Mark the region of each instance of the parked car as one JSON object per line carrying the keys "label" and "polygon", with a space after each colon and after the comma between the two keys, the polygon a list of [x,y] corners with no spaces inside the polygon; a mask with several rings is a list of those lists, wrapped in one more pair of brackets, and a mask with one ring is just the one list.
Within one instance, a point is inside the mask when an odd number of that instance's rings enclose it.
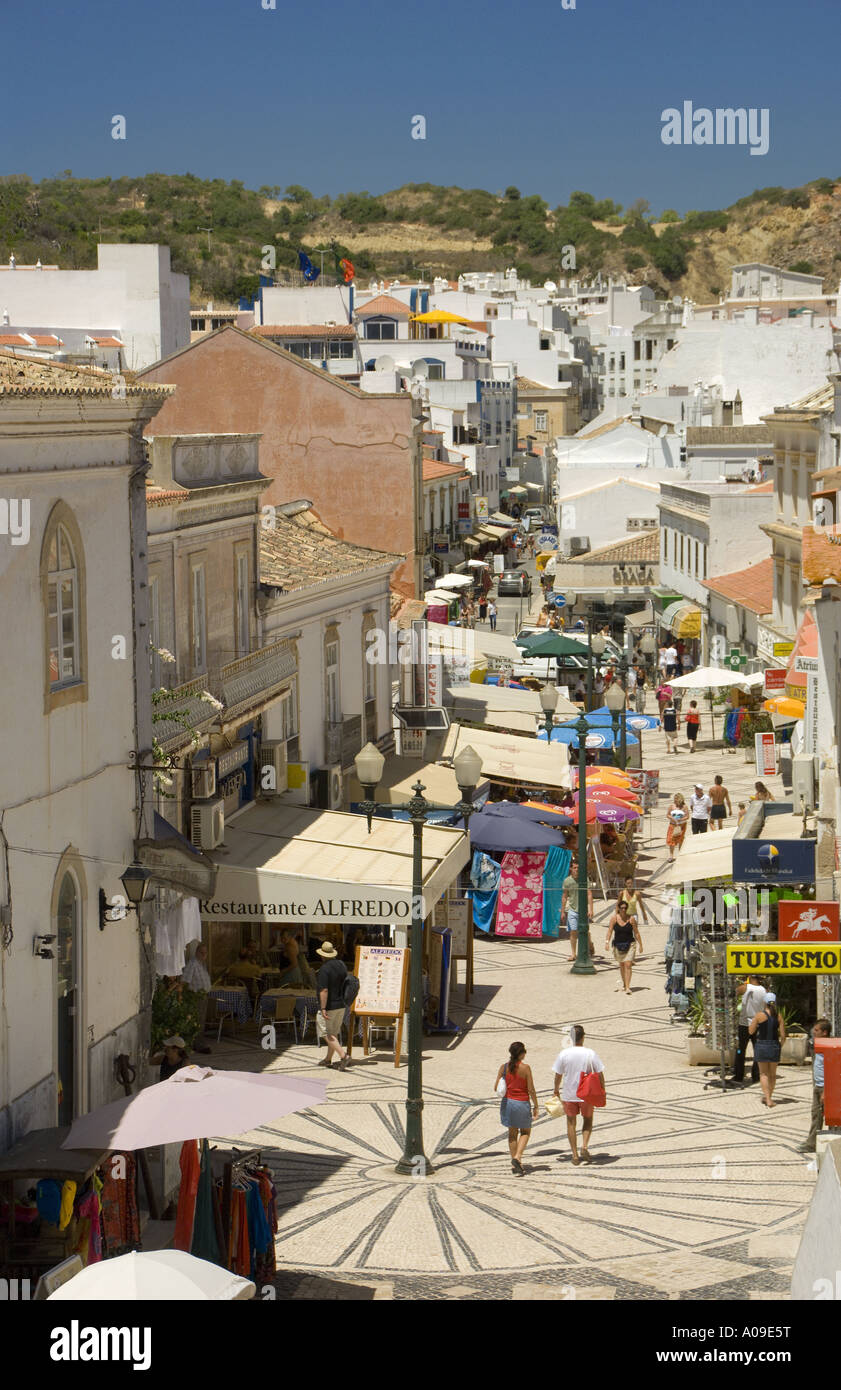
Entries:
{"label": "parked car", "polygon": [[538,530],[550,520],[549,509],[543,505],[534,505],[527,508],[523,514],[523,519],[529,521],[529,528],[532,532]]}
{"label": "parked car", "polygon": [[511,596],[517,597],[530,595],[532,591],[531,577],[524,571],[510,569],[500,574],[498,581],[498,597]]}

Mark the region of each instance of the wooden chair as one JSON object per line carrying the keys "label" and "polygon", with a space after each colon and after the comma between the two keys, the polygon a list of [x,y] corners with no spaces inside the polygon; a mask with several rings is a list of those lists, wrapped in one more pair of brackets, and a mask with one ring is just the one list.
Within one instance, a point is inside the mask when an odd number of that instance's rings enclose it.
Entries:
{"label": "wooden chair", "polygon": [[255,1017],[258,1032],[264,1017],[270,1017],[275,1025],[283,1024],[291,1026],[296,1046],[298,1041],[296,1006],[295,997],[283,998],[276,997],[267,999],[265,997],[258,1004]]}

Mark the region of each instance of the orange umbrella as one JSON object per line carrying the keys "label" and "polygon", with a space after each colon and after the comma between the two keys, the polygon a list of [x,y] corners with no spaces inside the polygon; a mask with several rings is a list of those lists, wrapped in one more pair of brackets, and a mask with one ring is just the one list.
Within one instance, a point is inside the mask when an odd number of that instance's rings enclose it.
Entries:
{"label": "orange umbrella", "polygon": [[798,699],[785,696],[777,696],[764,701],[762,709],[770,713],[798,720],[803,718],[805,714],[805,703]]}

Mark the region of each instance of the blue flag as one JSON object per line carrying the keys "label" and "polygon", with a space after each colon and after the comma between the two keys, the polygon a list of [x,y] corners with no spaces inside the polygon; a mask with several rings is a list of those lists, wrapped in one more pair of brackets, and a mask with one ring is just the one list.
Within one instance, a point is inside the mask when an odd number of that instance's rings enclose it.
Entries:
{"label": "blue flag", "polygon": [[320,273],[320,269],[314,267],[309,257],[302,251],[298,251],[299,267],[306,281],[312,282],[316,280]]}

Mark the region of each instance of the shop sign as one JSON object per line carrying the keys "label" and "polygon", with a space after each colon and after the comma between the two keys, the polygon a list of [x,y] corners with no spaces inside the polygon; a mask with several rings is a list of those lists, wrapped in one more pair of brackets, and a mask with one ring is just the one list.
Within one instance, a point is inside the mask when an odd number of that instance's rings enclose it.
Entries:
{"label": "shop sign", "polygon": [[556,551],[558,548],[558,539],[556,534],[548,530],[542,530],[537,539],[537,544],[542,551]]}
{"label": "shop sign", "polygon": [[774,657],[781,657],[790,656],[794,648],[794,641],[776,641],[772,643],[772,653]]}
{"label": "shop sign", "polygon": [[488,498],[478,496],[474,498],[475,508],[475,515],[477,520],[485,522],[489,520],[489,507]]}
{"label": "shop sign", "polygon": [[439,533],[435,535],[433,543],[433,552],[437,554],[448,554],[449,548],[449,539],[447,535]]}
{"label": "shop sign", "polygon": [[818,748],[818,658],[799,656],[795,658],[794,668],[797,673],[806,675],[806,696],[803,735],[803,750],[804,754],[817,755]]}
{"label": "shop sign", "polygon": [[838,942],[841,938],[839,903],[834,901],[822,902],[789,899],[780,901],[778,905],[778,939],[783,942]]}
{"label": "shop sign", "polygon": [[470,499],[462,501],[458,501],[457,506],[457,515],[459,519],[470,519]]}
{"label": "shop sign", "polygon": [[460,516],[457,522],[457,531],[459,535],[468,535],[472,532],[473,524],[468,516],[466,520]]}
{"label": "shop sign", "polygon": [[762,776],[773,776],[776,772],[776,746],[774,732],[759,732],[755,736],[755,755],[757,772]]}
{"label": "shop sign", "polygon": [[745,945],[728,943],[726,950],[726,968],[728,974],[816,975],[821,974],[841,974],[841,944],[829,945],[801,945],[791,942],[768,945],[751,944]]}
{"label": "shop sign", "polygon": [[627,564],[622,567],[613,566],[613,583],[619,587],[652,585],[654,581],[654,566],[644,564],[634,565]]}
{"label": "shop sign", "polygon": [[240,741],[217,757],[216,764],[217,784],[246,763],[248,759],[248,742]]}
{"label": "shop sign", "polygon": [[813,882],[815,878],[815,840],[763,839],[736,839],[732,840],[732,878],[738,883],[784,884]]}
{"label": "shop sign", "polygon": [[768,668],[764,674],[764,692],[766,697],[784,693],[786,672],[785,668]]}
{"label": "shop sign", "polygon": [[451,942],[451,959],[467,959],[469,952],[469,936],[471,925],[471,899],[462,897],[449,899],[448,924],[452,933]]}

